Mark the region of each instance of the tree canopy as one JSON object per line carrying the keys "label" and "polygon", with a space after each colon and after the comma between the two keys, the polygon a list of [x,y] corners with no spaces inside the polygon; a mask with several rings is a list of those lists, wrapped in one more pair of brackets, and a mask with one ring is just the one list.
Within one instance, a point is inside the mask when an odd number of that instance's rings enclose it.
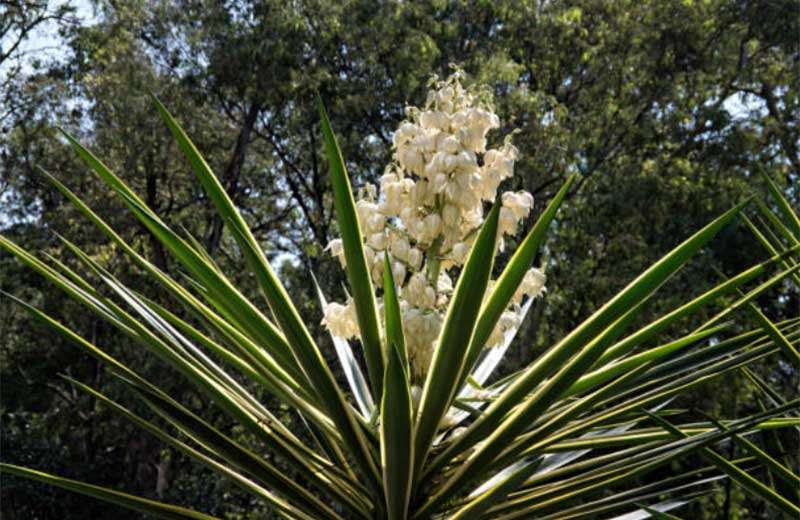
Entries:
{"label": "tree canopy", "polygon": [[[536,201],[528,226],[569,175],[579,174],[539,260],[548,272],[548,297],[537,304],[506,368],[537,355],[534,338],[558,339],[650,263],[709,220],[751,194],[766,193],[760,171],[774,178],[794,208],[800,207],[800,90],[800,3],[796,0],[571,1],[517,0],[487,1],[168,0],[12,1],[0,3],[0,157],[0,231],[26,247],[70,258],[60,236],[70,239],[129,284],[141,281],[140,292],[158,301],[160,292],[48,184],[36,168],[47,170],[77,192],[165,270],[179,273],[157,242],[96,183],[57,131],[61,127],[91,148],[169,222],[185,228],[229,274],[242,264],[229,235],[152,106],[152,92],[180,119],[304,307],[303,315],[320,316],[308,272],[316,274],[327,294],[340,295],[343,276],[336,261],[323,248],[337,233],[315,102],[316,91],[325,100],[356,186],[381,175],[391,158],[392,135],[408,103],[421,104],[431,75],[446,76],[455,66],[494,103],[504,125],[498,135],[517,129],[513,139],[521,154],[511,186],[531,191]],[[182,501],[233,518],[257,518],[243,497],[238,511],[218,511],[213,494],[237,492],[203,479],[203,473],[72,390],[57,374],[77,375],[115,391],[97,364],[30,320],[6,298],[0,299],[3,461],[69,471],[71,476]],[[84,318],[77,306],[6,255],[0,257],[0,289],[30,299],[127,359],[145,358],[95,318]],[[675,300],[766,257],[769,252],[754,247],[750,231],[742,225],[728,228],[699,261],[667,286]],[[4,478],[1,513],[42,518],[106,517],[110,507],[19,481]],[[713,384],[677,406],[729,412],[752,402],[753,385],[744,375]],[[694,505],[693,518],[768,518],[764,505],[728,489]],[[789,281],[762,303],[776,316],[800,316],[800,289]],[[800,381],[797,367],[764,368],[761,375],[780,387],[796,390]],[[35,40],[45,34],[60,45],[56,52],[35,51]],[[242,277],[239,285],[255,293],[255,281]],[[189,392],[176,377],[174,390]],[[161,367],[147,360],[153,374]],[[648,317],[664,309],[647,308]]]}

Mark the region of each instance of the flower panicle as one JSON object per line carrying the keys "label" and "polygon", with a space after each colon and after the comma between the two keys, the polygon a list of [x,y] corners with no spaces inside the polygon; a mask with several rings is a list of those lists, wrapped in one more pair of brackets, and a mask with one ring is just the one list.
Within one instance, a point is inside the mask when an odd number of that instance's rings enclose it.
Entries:
{"label": "flower panicle", "polygon": [[[368,268],[377,287],[382,286],[384,252],[388,252],[394,282],[397,287],[413,383],[420,384],[424,379],[432,358],[453,288],[453,277],[465,262],[484,217],[484,203],[496,200],[500,183],[513,176],[518,153],[509,136],[496,148],[487,148],[487,134],[500,127],[500,120],[493,110],[461,85],[462,74],[458,71],[444,80],[433,80],[424,108],[410,107],[406,109],[407,119],[400,124],[393,137],[394,159],[376,185],[368,184],[359,189],[356,206],[361,225]],[[487,342],[488,348],[501,345],[507,331],[519,328],[522,317],[520,309],[523,297],[534,298],[545,292],[545,274],[534,268],[529,271]],[[516,236],[520,222],[528,217],[535,202],[528,191],[502,192],[497,246],[503,248],[503,236]],[[323,322],[334,335],[349,339],[359,336],[353,301],[346,304],[330,303],[326,308]],[[325,248],[345,266],[345,259],[341,240],[335,238]]]}

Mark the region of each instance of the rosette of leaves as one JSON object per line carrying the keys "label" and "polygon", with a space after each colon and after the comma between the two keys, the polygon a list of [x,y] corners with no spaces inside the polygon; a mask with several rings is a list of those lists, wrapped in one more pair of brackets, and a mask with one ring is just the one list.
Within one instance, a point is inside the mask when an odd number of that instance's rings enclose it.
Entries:
{"label": "rosette of leaves", "polygon": [[[18,301],[35,319],[43,321],[103,363],[153,415],[137,415],[128,406],[77,380],[71,383],[187,457],[227,479],[283,517],[300,519],[551,518],[611,517],[631,513],[637,518],[675,518],[668,512],[713,489],[713,483],[724,477],[768,502],[775,512],[797,517],[798,478],[781,455],[760,444],[755,433],[799,426],[797,397],[784,397],[750,371],[764,407],[749,416],[689,422],[668,405],[679,394],[766,359],[799,368],[800,317],[773,323],[754,302],[780,283],[799,283],[800,219],[773,184],[770,203],[756,202],[758,218],[744,220],[765,249],[764,261],[719,282],[650,322],[634,326],[641,307],[658,298],[658,289],[752,203],[743,201],[683,241],[557,342],[541,346],[541,354],[529,365],[499,380],[489,378],[499,360],[498,351],[485,349],[485,343],[531,265],[574,178],[567,179],[502,270],[494,267],[499,210],[495,206],[486,216],[456,282],[418,405],[413,403],[401,316],[391,273],[375,288],[366,265],[359,222],[345,163],[321,101],[320,116],[351,295],[356,305],[361,357],[347,341],[334,341],[341,367],[330,367],[245,221],[186,133],[160,103],[155,104],[231,235],[261,291],[264,301],[249,301],[192,237],[172,229],[97,157],[67,134],[74,150],[186,271],[181,280],[171,277],[138,252],[64,184],[44,173],[75,206],[180,306],[170,310],[145,298],[64,238],[92,276],[80,274],[54,258],[37,256],[0,236],[0,246],[151,353],[190,384],[256,442],[246,445],[207,421],[137,371],[39,309]],[[162,518],[213,518],[201,512],[9,464],[1,464],[4,473],[31,478]],[[264,391],[302,416],[307,432],[291,431],[255,394]],[[689,455],[706,463],[692,471],[649,481],[641,478]],[[707,319],[691,333],[672,337],[671,328],[702,310]],[[731,333],[730,317],[751,314],[758,326],[745,333]],[[729,461],[722,443],[735,443],[745,455]],[[339,385],[333,371],[343,369],[348,386]],[[765,469],[770,479],[754,478],[754,468]],[[375,301],[376,288],[385,300],[380,314]],[[487,291],[493,269],[498,282]],[[355,360],[364,357],[368,372]]]}

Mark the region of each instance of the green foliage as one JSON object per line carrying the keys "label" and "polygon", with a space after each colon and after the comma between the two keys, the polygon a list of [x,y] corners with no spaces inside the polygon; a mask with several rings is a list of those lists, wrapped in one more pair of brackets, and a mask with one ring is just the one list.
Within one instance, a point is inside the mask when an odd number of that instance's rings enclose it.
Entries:
{"label": "green foliage", "polygon": [[[514,373],[560,339],[680,240],[754,191],[790,231],[792,224],[769,195],[769,183],[755,173],[763,168],[794,210],[799,206],[797,51],[797,1],[593,2],[346,2],[199,1],[101,2],[7,2],[0,6],[3,34],[0,86],[3,137],[0,141],[0,229],[27,250],[47,252],[78,273],[86,267],[54,233],[67,237],[124,285],[169,310],[192,329],[173,324],[198,344],[191,332],[210,325],[171,299],[143,265],[127,261],[124,247],[108,238],[34,171],[36,164],[57,174],[138,253],[177,281],[183,268],[124,206],[96,181],[56,133],[59,124],[88,146],[168,224],[190,243],[189,231],[247,299],[262,311],[257,280],[243,268],[236,235],[225,229],[168,130],[154,115],[148,92],[155,92],[180,118],[277,272],[340,385],[348,384],[337,368],[335,349],[319,326],[319,307],[307,272],[314,271],[325,294],[340,293],[345,277],[321,247],[338,234],[313,91],[318,89],[327,101],[354,187],[382,172],[393,131],[407,102],[420,103],[430,71],[446,74],[450,63],[458,63],[491,96],[525,156],[512,183],[533,192],[542,211],[568,176],[580,172],[536,257],[547,266],[550,292],[545,302],[534,304],[497,377]],[[218,485],[185,459],[75,392],[57,374],[65,372],[114,396],[125,396],[125,387],[98,368],[98,362],[6,298],[0,298],[0,378],[2,385],[3,460],[196,507],[213,514],[240,518],[265,516],[263,508],[224,481]],[[242,443],[253,439],[178,377],[165,377],[162,362],[9,256],[0,254],[0,288],[32,303],[151,378]],[[726,229],[641,310],[633,325],[645,325],[709,288],[719,269],[731,277],[791,243],[763,212],[751,206],[746,219]],[[729,418],[757,412],[759,400],[770,406],[772,398],[742,373],[734,372],[681,394],[674,406]],[[38,517],[62,518],[68,508],[76,518],[122,516],[125,512],[7,477],[0,492],[4,514],[35,506]],[[691,502],[683,518],[772,517],[774,512],[725,482],[720,493]],[[797,272],[754,301],[774,323],[800,315]],[[265,375],[257,371],[242,375],[256,397],[309,445],[315,442],[298,417],[261,388]],[[787,364],[756,361],[751,374],[781,394],[792,395],[800,385],[797,371]],[[713,310],[703,307],[662,332],[663,345],[691,336]],[[774,431],[755,438],[786,454],[785,465],[798,468],[796,438]],[[243,342],[242,349],[224,361],[258,367]],[[755,325],[754,315],[738,313],[730,334]],[[231,330],[216,322],[213,344],[227,347]],[[57,41],[40,43],[32,41],[37,27]],[[9,38],[18,35],[23,45],[7,56]],[[731,303],[739,296],[728,292],[719,304]],[[149,413],[144,405],[130,403],[139,413]],[[754,246],[750,226],[762,237]],[[746,455],[739,446],[724,454]]]}
{"label": "green foliage", "polygon": [[[601,357],[629,329],[643,304],[744,209],[749,199],[726,212],[666,254],[532,364],[501,383],[474,410],[477,416],[443,420],[460,395],[475,326],[495,310],[484,302],[492,269],[498,231],[499,204],[487,214],[458,279],[418,407],[413,406],[404,356],[398,352],[397,333],[384,333],[376,350],[386,368],[380,383],[378,424],[350,404],[242,218],[186,133],[157,100],[157,107],[235,236],[249,268],[255,271],[271,311],[271,320],[246,300],[209,256],[171,230],[125,183],[69,135],[77,153],[142,222],[171,255],[189,271],[186,281],[197,297],[143,258],[62,184],[58,188],[189,311],[205,319],[205,333],[186,324],[182,328],[212,351],[225,352],[222,366],[167,321],[168,311],[137,295],[73,244],[64,242],[116,297],[104,296],[89,280],[50,257],[46,263],[0,235],[0,246],[177,371],[220,411],[260,440],[254,450],[241,445],[125,363],[32,306],[18,300],[26,310],[105,363],[134,396],[168,425],[168,431],[100,391],[68,377],[72,384],[181,453],[228,480],[275,513],[290,518],[361,518],[517,518],[545,512],[591,514],[593,494],[698,452],[734,482],[790,516],[800,511],[788,498],[712,449],[722,440],[737,440],[780,481],[799,479],[784,465],[740,435],[798,426],[799,399],[779,401],[764,411],[723,423],[715,419],[698,433],[688,421],[676,426],[656,412],[681,392],[780,351],[792,359],[800,340],[795,319],[773,324],[752,302],[753,297],[793,273],[800,254],[800,236],[786,229],[788,244],[769,244],[777,251],[768,264],[788,263],[774,276],[703,322],[700,333],[745,303],[758,314],[762,329],[725,339],[725,327],[714,327],[716,343],[704,343],[708,335],[696,334],[678,344],[695,348],[675,358],[675,343],[650,348],[649,355],[630,357],[630,347],[610,350],[632,369],[614,378],[613,357],[603,363]],[[50,484],[161,518],[215,518],[204,513],[2,462],[0,471]],[[356,237],[346,245],[349,264],[363,257],[360,228],[341,154],[323,107],[322,124],[340,212],[339,224],[345,236]],[[236,352],[259,351],[261,387],[284,405],[293,407],[317,442],[317,449],[308,446],[233,376],[254,373],[254,367],[236,357]],[[737,283],[728,281],[622,340],[643,349],[670,322],[708,304]],[[568,475],[547,479],[556,443],[588,437],[588,451],[573,451],[554,466]],[[649,418],[670,435],[655,440],[636,430],[614,444],[600,444],[604,435],[630,429]],[[522,255],[512,259],[511,269],[534,258],[525,246],[540,241],[541,227],[536,225],[523,242]],[[373,297],[370,275],[363,269],[349,272],[351,286],[365,286],[369,303]],[[604,510],[624,509],[629,503],[623,491],[608,498]],[[361,344],[371,349],[369,330],[375,320],[359,320]],[[308,480],[302,484],[269,462],[272,456]],[[784,219],[794,217],[781,193],[770,190]],[[582,387],[572,385],[595,366],[613,375],[585,379]],[[498,286],[512,295],[522,280],[519,276]],[[763,266],[755,266],[733,278],[740,284]],[[601,445],[611,451],[573,463]],[[209,334],[222,333],[228,347],[217,346]],[[681,487],[703,487],[709,480],[700,478]],[[764,209],[779,230],[783,219]],[[654,483],[661,495],[678,490]],[[386,291],[393,295],[392,275],[387,274]],[[216,315],[201,300],[216,308]]]}

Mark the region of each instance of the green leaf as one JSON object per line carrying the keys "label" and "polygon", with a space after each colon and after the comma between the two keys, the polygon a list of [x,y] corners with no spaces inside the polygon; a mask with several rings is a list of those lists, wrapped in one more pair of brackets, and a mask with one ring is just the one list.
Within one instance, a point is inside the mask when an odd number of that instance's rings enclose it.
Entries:
{"label": "green leaf", "polygon": [[198,520],[215,520],[218,518],[181,507],[153,500],[82,482],[69,479],[27,468],[5,463],[0,463],[0,472],[34,480],[105,501],[132,510],[159,518],[173,520],[193,519]]}
{"label": "green leaf", "polygon": [[[604,400],[614,396],[625,383],[635,378],[642,373],[645,367],[640,367],[625,373],[613,382],[577,399],[566,401],[560,406],[532,421],[527,432],[519,436],[505,448],[502,454],[493,462],[491,466],[501,467],[521,458],[525,458],[551,450],[555,441],[568,435],[561,428],[573,421],[573,425],[580,422],[573,419],[585,414],[587,410],[593,410]],[[498,500],[504,497],[500,494],[496,494],[493,500]]]}
{"label": "green leaf", "polygon": [[756,320],[773,341],[777,345],[781,348],[788,358],[792,360],[795,367],[800,367],[800,353],[787,339],[770,319],[754,304],[750,302],[749,307]]}
{"label": "green leaf", "polygon": [[[775,256],[761,263],[746,269],[730,279],[718,284],[702,294],[661,317],[615,344],[609,347],[596,363],[597,366],[601,366],[616,358],[623,356],[633,348],[654,337],[665,330],[675,322],[697,311],[703,307],[714,302],[720,297],[735,290],[739,287],[765,273],[768,267],[784,258],[785,254]],[[754,298],[781,280],[789,273],[781,272],[749,293],[749,298]],[[707,323],[706,327],[718,321],[743,304],[745,302],[738,302],[726,307],[724,311]]]}
{"label": "green leaf", "polygon": [[393,520],[403,520],[407,518],[413,473],[414,447],[413,413],[406,365],[398,349],[393,347],[384,378],[384,388],[381,406],[381,417],[380,434],[383,481],[388,519]]}
{"label": "green leaf", "polygon": [[[469,427],[465,433],[455,439],[445,452],[450,457],[469,448],[479,441],[488,440],[467,462],[461,465],[454,476],[444,484],[434,500],[424,507],[425,511],[444,501],[468,481],[476,477],[476,468],[482,468],[523,428],[526,409],[519,410],[517,418],[504,421],[507,413],[521,402],[536,386],[559,369],[572,356],[616,320],[648,297],[680,268],[715,235],[731,222],[748,201],[745,201],[731,209],[689,238],[653,265],[556,345],[541,356],[529,367],[489,406],[484,414]],[[529,402],[525,405],[535,406],[535,402]],[[445,459],[444,452],[438,459]]]}
{"label": "green leaf", "polygon": [[[502,518],[530,518],[534,516],[533,512],[554,508],[566,501],[573,501],[585,496],[643,475],[671,461],[719,441],[728,436],[727,432],[714,431],[654,446],[649,446],[612,463],[601,464],[595,470],[580,472],[574,477],[561,482],[557,485],[544,486],[530,501],[530,506],[514,515],[505,516]],[[784,412],[789,408],[797,406],[799,401],[795,401],[791,404],[733,422],[730,427],[732,431],[739,432],[747,430],[757,423]],[[518,471],[530,472],[532,468],[524,467]],[[508,479],[516,478],[513,474]],[[481,500],[480,496],[474,500]]]}
{"label": "green leaf", "polygon": [[[364,376],[361,368],[348,340],[334,335],[330,333],[334,348],[351,391],[364,418],[370,418],[375,410],[375,405],[372,399],[371,390]],[[325,297],[313,273],[311,275],[317,294],[320,305],[320,309],[324,312],[327,302]]]}
{"label": "green leaf", "polygon": [[406,371],[409,371],[409,365],[402,323],[401,311],[388,254],[384,253],[383,287],[384,293],[383,297],[386,343],[389,345],[394,345],[400,356]]}
{"label": "green leaf", "polygon": [[776,352],[777,348],[767,345],[748,345],[736,352],[723,354],[706,366],[700,367],[692,362],[674,371],[667,371],[664,376],[656,379],[647,377],[644,384],[634,385],[623,392],[617,392],[613,400],[597,403],[595,409],[602,410],[587,417],[581,418],[565,429],[529,448],[532,452],[543,449],[562,439],[585,432],[590,428],[618,420],[626,414],[634,412],[657,403],[662,403],[673,396],[703,384],[711,380]]}
{"label": "green leaf", "polygon": [[[220,183],[183,130],[160,102],[154,98],[159,112],[191,163],[198,178],[213,201],[219,214],[230,227],[248,264],[253,271],[276,319],[286,337],[290,349],[325,407],[326,411],[336,424],[358,464],[369,482],[378,472],[360,426],[337,384],[333,375],[283,286],[275,275],[252,234]],[[370,284],[369,289],[374,314],[374,298]]]}
{"label": "green leaf", "polygon": [[240,325],[269,349],[270,354],[280,361],[283,369],[288,372],[298,381],[304,381],[306,377],[298,366],[298,362],[292,354],[296,351],[274,324],[268,319],[225,277],[220,274],[215,265],[207,263],[203,255],[197,253],[194,248],[170,229],[148,209],[140,206],[122,192],[122,198],[137,217],[162,244],[195,276],[201,281],[208,290],[207,295],[219,310],[230,320]]}
{"label": "green leaf", "polygon": [[[310,337],[300,335],[298,344],[288,345],[285,339],[263,315],[220,274],[214,265],[208,263],[203,255],[198,254],[193,247],[175,234],[123,183],[89,152],[73,139],[68,137],[77,151],[113,189],[118,192],[125,203],[151,232],[194,274],[204,282],[227,318],[244,326],[253,336],[272,348],[272,353],[283,362],[282,366],[298,380],[305,380],[304,370],[309,373],[308,377],[331,418],[336,424],[365,474],[375,477],[379,474],[362,432],[328,368]],[[303,365],[303,371],[298,367],[292,351]]]}
{"label": "green leaf", "polygon": [[671,354],[687,346],[696,343],[725,329],[729,326],[725,324],[693,334],[690,334],[671,342],[642,352],[591,372],[584,375],[569,388],[565,396],[571,396],[603,383],[626,372],[646,363],[652,362]]}
{"label": "green leaf", "polygon": [[[743,436],[736,434],[731,434],[733,440],[751,454],[767,468],[774,476],[782,481],[789,489],[796,490],[800,490],[800,477],[796,475],[788,468],[776,460],[764,451]],[[709,416],[709,419],[718,429],[728,431],[727,427],[719,421]]]}
{"label": "green leaf", "polygon": [[[684,506],[692,499],[710,493],[710,489],[703,489],[692,491],[692,488],[707,487],[724,477],[716,475],[699,479],[702,473],[707,472],[711,468],[705,468],[700,470],[664,479],[658,479],[652,484],[630,488],[626,488],[619,492],[614,492],[601,498],[566,508],[555,508],[552,513],[542,516],[539,520],[565,520],[603,517],[607,520],[622,520],[631,518],[629,513],[609,518],[605,517],[606,513],[633,505],[639,506],[642,501],[667,496],[676,496],[681,497],[662,501],[653,506],[665,510],[669,510]],[[644,513],[641,509],[633,513]],[[686,482],[687,477],[694,480]],[[676,481],[680,483],[673,486]]]}
{"label": "green leaf", "polygon": [[[200,363],[189,357],[180,355],[179,349],[169,347],[172,342],[166,337],[162,340],[150,331],[134,322],[130,323],[142,338],[145,345],[151,348],[173,367],[177,369],[217,404],[222,409],[258,436],[270,438],[270,447],[292,464],[312,481],[316,479],[319,467],[331,468],[331,463],[312,451],[286,428],[279,419],[242,388],[230,383],[230,378],[208,362]],[[130,290],[110,280],[105,280],[121,297],[151,323],[155,329],[169,334],[169,330],[162,330],[163,325],[154,314],[146,310],[145,306],[136,301],[135,296]],[[313,410],[308,410],[310,418],[318,418]],[[319,423],[324,427],[326,422],[324,419]]]}
{"label": "green leaf", "polygon": [[[800,516],[800,508],[793,504],[756,478],[752,476],[708,447],[702,447],[701,454],[724,472],[735,482],[749,491],[761,497],[769,503],[793,517]],[[677,438],[684,438],[689,437],[665,419],[649,413],[652,419]],[[724,429],[725,434],[731,435],[735,433],[729,429]]]}
{"label": "green leaf", "polygon": [[[575,378],[575,374],[583,371],[589,367],[604,348],[618,337],[637,315],[643,304],[639,303],[632,308],[599,335],[577,356],[565,366],[553,377],[538,387],[534,393],[520,406],[515,414],[509,414],[508,418],[500,427],[509,427],[512,423],[512,418],[519,425],[523,424],[528,425],[532,424],[537,415],[543,414],[551,403],[560,395]],[[548,431],[553,429],[560,422],[564,422],[573,416],[590,407],[592,402],[614,387],[609,387],[572,405],[563,413],[555,417],[559,422],[550,422]],[[522,450],[519,442],[514,441],[526,427],[514,426],[520,430],[512,434],[508,434],[502,447],[505,451],[504,458],[514,457],[514,453],[508,453],[512,449]],[[436,468],[448,455],[447,448],[431,463],[431,468]],[[496,501],[502,498],[499,487],[487,500]],[[511,489],[513,481],[509,480],[502,489],[506,490]],[[522,409],[528,410],[528,416],[520,416]],[[486,441],[494,440],[490,435]],[[486,471],[486,467],[476,471]],[[630,372],[624,376],[630,378]],[[526,444],[530,440],[525,438]],[[437,495],[433,499],[440,499]],[[511,448],[512,444],[516,447]]]}
{"label": "green leaf", "polygon": [[[224,337],[234,338],[231,342],[243,357],[249,361],[256,370],[267,377],[272,372],[287,384],[303,393],[297,382],[280,367],[271,356],[264,352],[263,345],[269,345],[274,338],[267,336],[268,327],[262,327],[257,323],[242,321],[242,315],[238,314],[223,313],[230,318],[230,322],[222,318],[167,275],[138,253],[126,242],[101,218],[88,207],[75,194],[59,181],[45,171],[40,169],[40,173],[46,177],[69,201],[85,215],[105,234],[131,257],[135,263],[145,270],[156,280],[190,312]],[[81,147],[78,143],[74,143],[82,156],[86,155],[91,164],[98,162],[89,152]],[[104,174],[113,178],[113,174],[103,169]]]}
{"label": "green leaf", "polygon": [[[316,517],[336,519],[338,515],[322,501],[292,479],[281,469],[272,465],[263,458],[245,448],[187,410],[176,406],[144,388],[125,380],[127,384],[132,385],[144,402],[171,425],[215,456],[251,475],[261,483],[278,492],[290,500],[292,504],[305,510]],[[322,488],[325,492],[333,496],[350,511],[362,517],[368,516],[362,505],[352,503],[348,494],[344,492],[347,488],[339,478],[333,479],[333,472],[328,473],[328,486]]]}
{"label": "green leaf", "polygon": [[[319,467],[307,468],[305,459],[314,454],[306,451],[304,458],[295,456],[291,444],[301,452],[307,448],[295,438],[259,403],[251,398],[242,401],[240,396],[248,397],[240,392],[238,397],[233,388],[224,384],[221,379],[213,375],[195,359],[182,354],[183,347],[174,349],[107,299],[98,301],[54,272],[50,268],[9,241],[0,236],[0,244],[37,270],[64,288],[71,296],[85,303],[102,316],[107,317],[124,332],[151,350],[165,361],[207,392],[223,410],[239,420],[257,435],[273,439],[271,447],[285,456],[287,460],[313,476]],[[143,306],[137,302],[133,294],[95,265],[98,273],[118,294],[135,308],[143,311]],[[283,430],[282,437],[276,436],[274,432],[265,429],[259,420],[264,420]],[[76,336],[63,327],[58,327],[59,331],[66,333],[75,342]],[[319,459],[317,464],[330,465],[326,461]],[[242,403],[249,403],[250,408],[242,407]],[[88,348],[86,342],[79,342],[84,348]],[[159,328],[160,324],[153,322],[154,327]]]}
{"label": "green leaf", "polygon": [[415,473],[419,474],[442,419],[452,402],[458,389],[458,378],[464,368],[466,351],[473,334],[477,316],[487,287],[493,263],[499,217],[500,204],[496,202],[483,224],[460,275],[446,315],[424,386],[417,417],[415,437]]}
{"label": "green leaf", "polygon": [[[585,432],[588,428],[600,425],[604,425],[628,412],[657,403],[661,403],[680,392],[684,392],[705,382],[775,352],[776,348],[767,345],[751,351],[745,349],[741,354],[724,358],[710,367],[700,370],[689,368],[686,375],[680,378],[666,377],[666,383],[654,382],[654,389],[649,392],[633,389],[631,393],[634,397],[609,408],[609,403],[614,401],[619,391],[612,392],[612,399],[607,402],[599,402],[590,398],[585,398],[574,403],[572,407],[578,410],[603,410],[598,413],[572,422],[568,427],[536,442],[543,435],[536,432],[542,430],[544,435],[553,429],[547,425],[542,426],[537,430],[523,436],[515,444],[516,450],[513,446],[505,450],[504,455],[489,467],[510,463],[506,455],[513,457],[527,456],[547,451],[559,440]],[[570,419],[574,415],[566,412],[555,417],[556,424],[564,419]],[[622,378],[638,377],[636,373],[641,367],[632,373],[624,374]],[[796,408],[796,403],[780,407],[781,410]],[[593,447],[592,440],[587,440],[582,447]],[[523,448],[528,445],[528,449],[519,454],[519,448]],[[609,386],[615,386],[620,382],[616,381]],[[605,387],[598,392],[602,392],[609,387]],[[586,406],[581,405],[584,399]],[[502,497],[498,494],[494,499]]]}
{"label": "green leaf", "polygon": [[[725,339],[717,343],[708,345],[703,348],[689,351],[672,359],[665,360],[654,366],[648,371],[647,378],[655,384],[665,381],[673,380],[679,374],[688,372],[697,371],[702,367],[711,365],[731,355],[737,355],[736,349],[739,349],[738,353],[749,356],[757,352],[775,351],[779,349],[773,346],[771,340],[761,330],[756,329],[734,337]],[[788,320],[778,324],[780,328],[796,338],[796,333],[788,332],[800,325],[800,321]]]}
{"label": "green leaf", "polygon": [[780,405],[785,403],[785,399],[774,389],[770,385],[751,370],[746,367],[742,370],[748,378],[757,386],[759,390],[763,393],[772,401],[775,406]]}
{"label": "green leaf", "polygon": [[224,277],[220,274],[215,265],[211,264],[188,243],[171,230],[131,189],[98,159],[71,136],[65,133],[67,138],[80,157],[92,167],[99,177],[111,187],[140,221],[184,266],[206,285],[213,297],[213,301],[220,311],[231,321],[238,324],[260,343],[270,349],[270,353],[282,362],[283,368],[299,381],[304,381],[304,377],[284,338],[271,322]]}
{"label": "green leaf", "polygon": [[[670,434],[659,428],[641,428],[618,433],[594,435],[595,431],[589,436],[568,439],[551,444],[541,451],[548,453],[614,447],[626,447],[673,438]],[[754,425],[752,431],[766,432],[784,428],[791,428],[800,424],[800,419],[791,417],[780,417]],[[693,423],[681,425],[680,429],[684,432],[691,435],[713,431],[713,425],[709,423]]]}
{"label": "green leaf", "polygon": [[260,499],[264,500],[277,509],[285,511],[307,520],[313,520],[314,517],[304,513],[296,507],[231,468],[224,463],[218,461],[170,435],[150,422],[143,419],[126,408],[97,390],[70,378],[64,377],[78,389],[97,399],[144,430],[220,475],[228,478],[240,488]]}
{"label": "green leaf", "polygon": [[[777,248],[758,228],[744,213],[741,217],[742,219],[753,234],[770,254],[774,255],[778,253],[778,249],[783,249],[778,240]],[[797,264],[797,262],[787,257],[782,260],[785,267],[789,268]],[[800,275],[794,272],[793,276],[796,282],[800,285]],[[791,248],[796,252],[797,248]]]}
{"label": "green leaf", "polygon": [[[283,400],[293,404],[296,395],[294,391],[283,393],[279,386],[275,384],[273,379],[269,379],[256,370],[247,362],[196,328],[167,309],[139,293],[135,293],[138,299],[151,310],[190,338],[192,342],[202,345],[207,349],[217,355],[229,365],[246,376],[250,380],[264,387],[274,395],[280,395]],[[300,387],[292,390],[301,391]]]}
{"label": "green leaf", "polygon": [[[73,342],[100,360],[108,364],[117,372],[123,375],[126,382],[134,381],[136,386],[139,390],[147,393],[162,404],[185,415],[190,413],[166,396],[154,386],[114,358],[76,334],[52,318],[24,302],[10,295],[7,295],[19,304],[33,316],[42,321],[64,335]],[[309,475],[318,475],[319,471],[315,471]],[[334,489],[339,489],[342,485],[338,484]],[[328,467],[329,472],[335,468]],[[263,430],[258,430],[263,435]],[[271,445],[276,447],[275,442]],[[73,381],[77,385],[81,384]]]}
{"label": "green leaf", "polygon": [[786,222],[790,226],[795,242],[800,241],[800,218],[791,206],[789,202],[769,175],[765,172],[763,168],[759,168],[762,178],[766,181],[770,192]]}
{"label": "green leaf", "polygon": [[553,198],[514,254],[498,278],[490,295],[481,310],[474,334],[467,352],[467,358],[464,371],[459,378],[459,387],[471,370],[502,314],[507,308],[524,277],[531,265],[546,235],[548,229],[560,206],[577,177],[577,174],[571,175]]}
{"label": "green leaf", "polygon": [[334,206],[346,260],[346,273],[356,308],[361,338],[367,365],[373,396],[376,401],[380,400],[380,393],[383,387],[384,361],[387,357],[387,352],[382,350],[374,292],[363,247],[361,230],[349,178],[338,142],[332,129],[322,100],[318,96],[318,107],[326,152],[329,163],[331,184],[333,192]]}

